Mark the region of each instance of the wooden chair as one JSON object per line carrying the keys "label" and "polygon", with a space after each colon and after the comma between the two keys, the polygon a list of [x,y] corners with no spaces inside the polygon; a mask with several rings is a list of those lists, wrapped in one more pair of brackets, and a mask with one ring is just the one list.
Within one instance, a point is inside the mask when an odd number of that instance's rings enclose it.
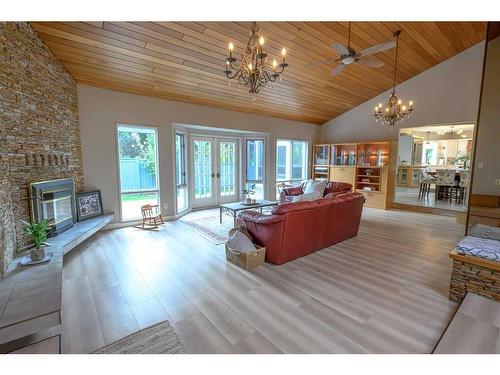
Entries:
{"label": "wooden chair", "polygon": [[142,220],[142,228],[145,229],[145,225],[153,226],[154,228],[158,228],[158,224],[164,224],[164,222],[162,218],[161,213],[159,213],[159,205],[150,205],[148,204],[141,207],[141,211],[143,219]]}

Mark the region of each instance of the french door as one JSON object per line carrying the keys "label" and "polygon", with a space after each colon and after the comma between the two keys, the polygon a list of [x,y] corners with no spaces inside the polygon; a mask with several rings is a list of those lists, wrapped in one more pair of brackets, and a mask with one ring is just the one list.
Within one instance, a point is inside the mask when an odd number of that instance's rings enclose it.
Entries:
{"label": "french door", "polygon": [[214,206],[221,203],[233,202],[238,200],[239,193],[238,186],[239,167],[238,160],[238,142],[236,139],[203,137],[191,137],[191,150],[192,184],[192,207],[197,208]]}

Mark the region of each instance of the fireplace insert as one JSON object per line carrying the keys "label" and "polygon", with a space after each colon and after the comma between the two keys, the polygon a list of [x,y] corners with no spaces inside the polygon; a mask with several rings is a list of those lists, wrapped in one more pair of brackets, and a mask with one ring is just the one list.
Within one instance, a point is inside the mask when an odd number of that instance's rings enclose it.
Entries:
{"label": "fireplace insert", "polygon": [[72,227],[76,220],[74,185],[72,178],[62,179],[40,182],[30,184],[31,214],[32,221],[40,221],[46,218],[49,222],[50,230],[49,236],[51,237],[61,233]]}

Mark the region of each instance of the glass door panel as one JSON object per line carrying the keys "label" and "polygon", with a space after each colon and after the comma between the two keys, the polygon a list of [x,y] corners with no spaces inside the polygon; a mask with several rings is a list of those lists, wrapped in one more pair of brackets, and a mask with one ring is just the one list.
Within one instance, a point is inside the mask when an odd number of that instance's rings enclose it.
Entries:
{"label": "glass door panel", "polygon": [[222,140],[219,143],[219,163],[217,176],[219,180],[219,203],[231,202],[237,200],[237,168],[236,161],[237,157],[236,148],[237,144],[236,141]]}
{"label": "glass door panel", "polygon": [[213,162],[213,141],[209,139],[193,139],[192,142],[193,178],[193,207],[200,207],[214,205],[215,203],[215,198],[213,182],[215,176]]}

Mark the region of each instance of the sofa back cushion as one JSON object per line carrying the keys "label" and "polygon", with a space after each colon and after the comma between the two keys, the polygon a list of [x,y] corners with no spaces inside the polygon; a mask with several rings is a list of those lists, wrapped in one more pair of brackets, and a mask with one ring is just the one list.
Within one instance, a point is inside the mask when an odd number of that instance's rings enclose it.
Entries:
{"label": "sofa back cushion", "polygon": [[326,186],[324,192],[324,196],[325,196],[331,193],[346,192],[352,191],[353,186],[351,184],[343,182],[329,182]]}
{"label": "sofa back cushion", "polygon": [[307,255],[314,251],[319,250],[356,235],[358,230],[364,201],[363,195],[359,193],[352,193],[329,199],[322,199],[312,202],[304,202],[296,204],[291,204],[291,206],[303,205],[305,203],[309,203],[309,206],[304,205],[301,210],[296,210],[290,207],[285,215],[285,223],[283,241],[283,250],[287,250],[282,256],[291,259]]}
{"label": "sofa back cushion", "polygon": [[293,196],[291,200],[291,203],[295,203],[309,201],[313,201],[318,199],[322,197],[322,193],[321,193],[318,191],[313,191],[309,193],[300,194],[302,195]]}

